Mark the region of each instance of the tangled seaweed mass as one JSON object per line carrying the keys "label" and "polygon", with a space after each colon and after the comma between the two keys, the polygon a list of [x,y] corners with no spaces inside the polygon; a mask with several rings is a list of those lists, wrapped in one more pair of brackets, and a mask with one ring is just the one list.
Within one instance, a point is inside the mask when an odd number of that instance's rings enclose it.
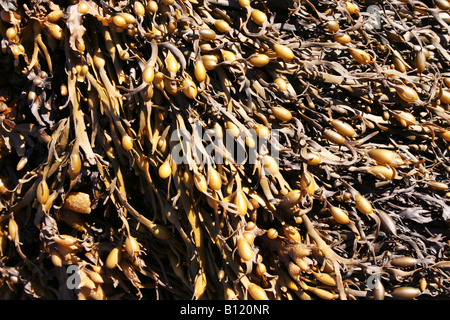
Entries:
{"label": "tangled seaweed mass", "polygon": [[[0,299],[343,299],[448,299],[450,295],[449,205],[450,79],[450,4],[448,0],[237,0],[101,0],[1,0],[0,114]],[[74,283],[69,270],[77,270]]]}

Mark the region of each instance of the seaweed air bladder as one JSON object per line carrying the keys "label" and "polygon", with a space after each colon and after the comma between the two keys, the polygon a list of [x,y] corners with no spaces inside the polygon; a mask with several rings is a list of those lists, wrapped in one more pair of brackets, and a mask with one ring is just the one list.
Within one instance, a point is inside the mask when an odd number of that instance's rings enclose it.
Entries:
{"label": "seaweed air bladder", "polygon": [[[450,295],[449,205],[450,73],[449,0],[368,2],[352,0],[283,1],[265,0],[130,0],[18,1],[0,1],[0,272],[0,299],[129,299],[344,300],[447,299]],[[78,270],[75,281],[69,270]]]}

